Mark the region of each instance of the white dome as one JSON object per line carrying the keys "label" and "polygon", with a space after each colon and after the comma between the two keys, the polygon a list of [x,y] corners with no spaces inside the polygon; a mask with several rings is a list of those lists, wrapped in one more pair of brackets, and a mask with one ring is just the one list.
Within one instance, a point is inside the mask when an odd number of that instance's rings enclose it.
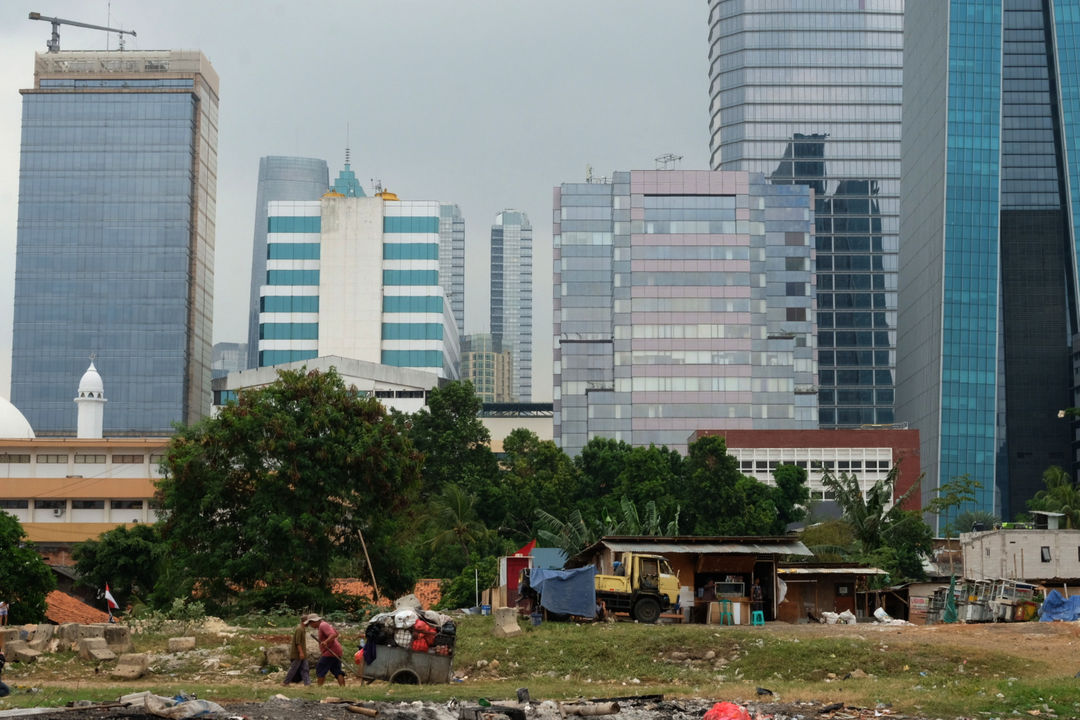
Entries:
{"label": "white dome", "polygon": [[5,398],[0,397],[0,438],[7,439],[35,439],[35,434],[31,426],[21,412]]}
{"label": "white dome", "polygon": [[78,391],[80,397],[93,397],[98,398],[103,397],[103,382],[92,361],[89,367],[80,380]]}

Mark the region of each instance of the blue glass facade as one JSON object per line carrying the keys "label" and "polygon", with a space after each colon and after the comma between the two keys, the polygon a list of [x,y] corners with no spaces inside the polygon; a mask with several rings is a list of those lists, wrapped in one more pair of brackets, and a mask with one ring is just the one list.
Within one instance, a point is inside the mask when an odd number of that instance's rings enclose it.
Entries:
{"label": "blue glass facade", "polygon": [[[105,434],[170,434],[174,422],[194,422],[208,410],[211,341],[214,176],[216,172],[216,77],[191,72],[184,78],[157,79],[146,83],[135,77],[120,78],[112,68],[120,53],[65,53],[63,66],[50,56],[37,56],[37,88],[23,91],[22,134],[12,369],[12,399],[39,434],[73,434],[77,423],[72,392],[92,353],[108,387]],[[170,53],[124,53],[125,66],[134,76]],[[205,59],[198,55],[192,67],[213,73]],[[92,76],[96,72],[111,72],[107,82]]]}
{"label": "blue glass facade", "polygon": [[920,430],[923,445],[924,503],[934,497],[941,483],[966,474],[981,483],[974,506],[1011,520],[1042,485],[1041,474],[1049,465],[1071,465],[1069,423],[1057,419],[1057,410],[1072,405],[1071,338],[1077,333],[1075,227],[1067,183],[1067,150],[1076,120],[1069,106],[1076,101],[1079,77],[1066,60],[1078,45],[1077,3],[1046,0],[950,0],[947,6],[909,6],[910,40],[904,59],[913,61],[904,105],[920,109],[905,128],[904,143],[912,147],[910,158],[905,153],[900,324],[906,351],[899,362],[898,411]]}
{"label": "blue glass facade", "polygon": [[[317,297],[307,298],[315,303],[313,310],[280,304],[291,299],[287,297],[268,297],[261,300],[260,288],[266,283],[267,259],[283,259],[270,255],[289,251],[275,249],[267,243],[270,226],[267,209],[270,202],[286,200],[309,201],[318,200],[328,187],[329,173],[326,161],[311,158],[280,156],[268,156],[260,158],[255,211],[249,315],[247,368],[259,367],[259,312],[318,312]],[[318,259],[318,244],[306,244],[310,249],[295,247],[303,243],[290,243],[298,253],[316,253],[313,259]],[[310,227],[312,219],[307,219]]]}

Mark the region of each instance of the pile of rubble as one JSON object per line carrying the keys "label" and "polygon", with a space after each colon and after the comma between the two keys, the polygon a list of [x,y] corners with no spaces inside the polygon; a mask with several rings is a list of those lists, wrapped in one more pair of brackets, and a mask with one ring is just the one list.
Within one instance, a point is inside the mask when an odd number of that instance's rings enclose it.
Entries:
{"label": "pile of rubble", "polygon": [[[81,659],[92,662],[104,662],[119,661],[110,674],[117,679],[137,679],[145,673],[149,665],[149,656],[145,653],[135,653],[130,628],[124,625],[103,623],[82,624],[78,623],[66,623],[61,625],[43,624],[12,627],[0,631],[6,656],[10,662],[35,663],[43,654],[64,651],[76,651]],[[175,640],[190,641],[190,647],[194,647],[194,638],[175,638],[170,641],[170,652]]]}

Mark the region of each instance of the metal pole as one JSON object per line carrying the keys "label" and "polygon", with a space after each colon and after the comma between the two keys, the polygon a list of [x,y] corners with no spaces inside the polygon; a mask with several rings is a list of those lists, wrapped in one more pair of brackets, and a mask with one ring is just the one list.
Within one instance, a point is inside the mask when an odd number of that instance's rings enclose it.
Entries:
{"label": "metal pole", "polygon": [[358,533],[366,561],[371,575],[377,603],[381,599],[379,590],[373,567],[370,560],[362,532],[362,531],[358,529]]}

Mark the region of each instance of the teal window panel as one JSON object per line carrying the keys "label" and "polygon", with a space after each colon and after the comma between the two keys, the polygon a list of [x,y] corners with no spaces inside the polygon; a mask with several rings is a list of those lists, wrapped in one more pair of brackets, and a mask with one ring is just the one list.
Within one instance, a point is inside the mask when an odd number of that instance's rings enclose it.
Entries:
{"label": "teal window panel", "polygon": [[438,233],[439,229],[439,217],[384,217],[384,233]]}
{"label": "teal window panel", "polygon": [[294,286],[315,285],[319,284],[319,270],[267,270],[267,284],[274,286]]}
{"label": "teal window panel", "polygon": [[383,270],[383,286],[437,286],[439,282],[437,270]]}
{"label": "teal window panel", "polygon": [[274,216],[268,218],[268,232],[273,233],[319,233],[321,230],[321,217],[316,216],[310,217]]}
{"label": "teal window panel", "polygon": [[383,302],[383,313],[435,313],[442,314],[444,310],[443,298],[439,296],[385,296]]}
{"label": "teal window panel", "polygon": [[260,328],[260,339],[273,340],[318,340],[318,323],[261,323]]}
{"label": "teal window panel", "polygon": [[259,352],[259,367],[265,367],[310,359],[317,357],[317,350],[269,350]]}
{"label": "teal window panel", "polygon": [[320,259],[320,244],[316,243],[270,243],[267,247],[267,259],[293,259],[297,260]]}
{"label": "teal window panel", "polygon": [[382,323],[382,339],[387,340],[443,340],[443,325],[434,323]]}
{"label": "teal window panel", "polygon": [[439,245],[435,243],[385,243],[383,259],[394,260],[437,260],[439,256]]}
{"label": "teal window panel", "polygon": [[265,296],[261,298],[260,311],[265,312],[315,313],[319,311],[319,296]]}
{"label": "teal window panel", "polygon": [[381,353],[382,364],[397,367],[404,367],[443,368],[443,357],[441,352],[437,350],[386,350]]}

